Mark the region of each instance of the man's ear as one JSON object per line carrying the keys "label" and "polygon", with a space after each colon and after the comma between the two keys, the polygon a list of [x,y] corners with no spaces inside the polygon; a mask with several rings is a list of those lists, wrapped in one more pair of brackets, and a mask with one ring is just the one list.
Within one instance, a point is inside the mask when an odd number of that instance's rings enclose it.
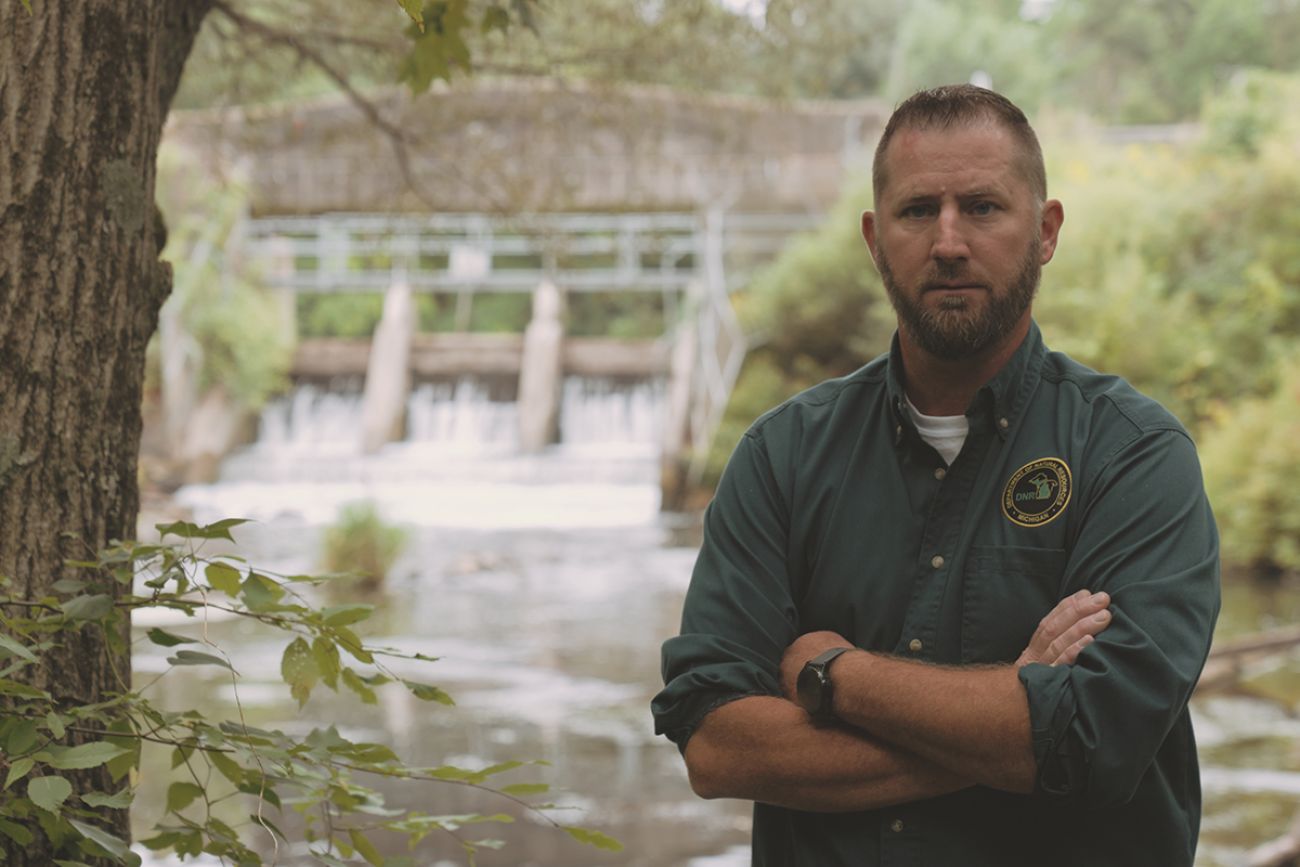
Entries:
{"label": "man's ear", "polygon": [[861,220],[861,234],[869,250],[873,260],[878,265],[876,227],[874,212],[867,210],[862,213]]}
{"label": "man's ear", "polygon": [[1059,233],[1064,219],[1063,207],[1059,200],[1052,199],[1043,203],[1040,227],[1041,238],[1040,263],[1045,265],[1052,260],[1059,237]]}

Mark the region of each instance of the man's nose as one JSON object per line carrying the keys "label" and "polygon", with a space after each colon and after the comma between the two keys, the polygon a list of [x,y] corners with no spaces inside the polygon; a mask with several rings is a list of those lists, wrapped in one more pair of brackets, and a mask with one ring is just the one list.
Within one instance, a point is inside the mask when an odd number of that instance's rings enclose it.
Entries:
{"label": "man's nose", "polygon": [[969,252],[964,236],[959,209],[953,206],[946,206],[941,209],[936,220],[931,254],[933,258],[942,260],[963,259],[968,258]]}

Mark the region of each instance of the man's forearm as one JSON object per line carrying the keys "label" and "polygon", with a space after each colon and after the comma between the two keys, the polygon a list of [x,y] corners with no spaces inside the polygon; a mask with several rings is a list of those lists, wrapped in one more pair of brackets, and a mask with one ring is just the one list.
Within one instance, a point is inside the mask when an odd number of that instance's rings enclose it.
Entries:
{"label": "man's forearm", "polygon": [[772,697],[749,697],[723,705],[709,714],[687,744],[685,755],[693,789],[704,798],[727,797],[758,801],[800,810],[832,812],[872,809],[946,794],[970,785],[965,780],[916,755],[841,726],[816,726],[804,710],[784,699]]}
{"label": "man's forearm", "polygon": [[1024,793],[1032,791],[1036,774],[1027,701],[1014,666],[946,668],[863,652],[846,653],[834,662],[835,693],[834,711],[837,718],[889,744],[919,756],[966,779],[1003,790]]}

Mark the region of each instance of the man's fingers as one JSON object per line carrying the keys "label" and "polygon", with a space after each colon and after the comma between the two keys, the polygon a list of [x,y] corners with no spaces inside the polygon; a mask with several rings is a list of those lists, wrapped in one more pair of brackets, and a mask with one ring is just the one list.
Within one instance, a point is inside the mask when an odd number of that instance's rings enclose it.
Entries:
{"label": "man's fingers", "polygon": [[1052,665],[1070,665],[1074,663],[1082,650],[1094,641],[1093,635],[1085,635],[1077,641],[1072,644],[1059,656],[1048,664]]}
{"label": "man's fingers", "polygon": [[[1060,663],[1062,657],[1075,647],[1075,656],[1082,648],[1079,642],[1084,642],[1083,647],[1096,635],[1109,626],[1112,617],[1108,610],[1101,610],[1079,620],[1063,633],[1052,641],[1043,655],[1043,661],[1053,665]],[[1072,657],[1068,662],[1073,662]]]}
{"label": "man's fingers", "polygon": [[1055,664],[1069,653],[1076,655],[1083,647],[1075,645],[1086,636],[1094,636],[1109,625],[1110,616],[1107,610],[1110,600],[1110,595],[1104,592],[1092,593],[1085,588],[1063,599],[1043,618],[1018,662],[1023,665],[1032,662]]}
{"label": "man's fingers", "polygon": [[1080,622],[1105,609],[1109,603],[1109,595],[1103,592],[1094,594],[1086,590],[1081,590],[1062,600],[1054,608],[1041,622],[1034,638],[1041,639],[1043,649]]}

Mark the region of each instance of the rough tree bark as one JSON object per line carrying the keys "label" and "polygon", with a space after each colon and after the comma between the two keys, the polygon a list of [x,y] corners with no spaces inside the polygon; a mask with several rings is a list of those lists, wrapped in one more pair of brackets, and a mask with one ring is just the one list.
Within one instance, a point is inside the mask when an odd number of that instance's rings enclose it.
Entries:
{"label": "rough tree bark", "polygon": [[[70,572],[62,562],[100,548],[112,538],[133,538],[138,507],[137,466],[146,344],[171,286],[170,268],[158,259],[166,234],[154,203],[155,165],[163,124],[183,66],[211,0],[31,0],[31,13],[17,0],[0,0],[0,572],[15,580],[13,592],[37,598]],[[130,660],[112,657],[99,636],[87,629],[53,660],[51,681],[41,685],[71,702],[90,702],[122,685]],[[48,867],[57,855],[39,843],[22,851],[10,844],[5,863]],[[104,823],[125,836],[126,811],[105,811]],[[103,779],[69,776],[76,790],[110,788]]]}

